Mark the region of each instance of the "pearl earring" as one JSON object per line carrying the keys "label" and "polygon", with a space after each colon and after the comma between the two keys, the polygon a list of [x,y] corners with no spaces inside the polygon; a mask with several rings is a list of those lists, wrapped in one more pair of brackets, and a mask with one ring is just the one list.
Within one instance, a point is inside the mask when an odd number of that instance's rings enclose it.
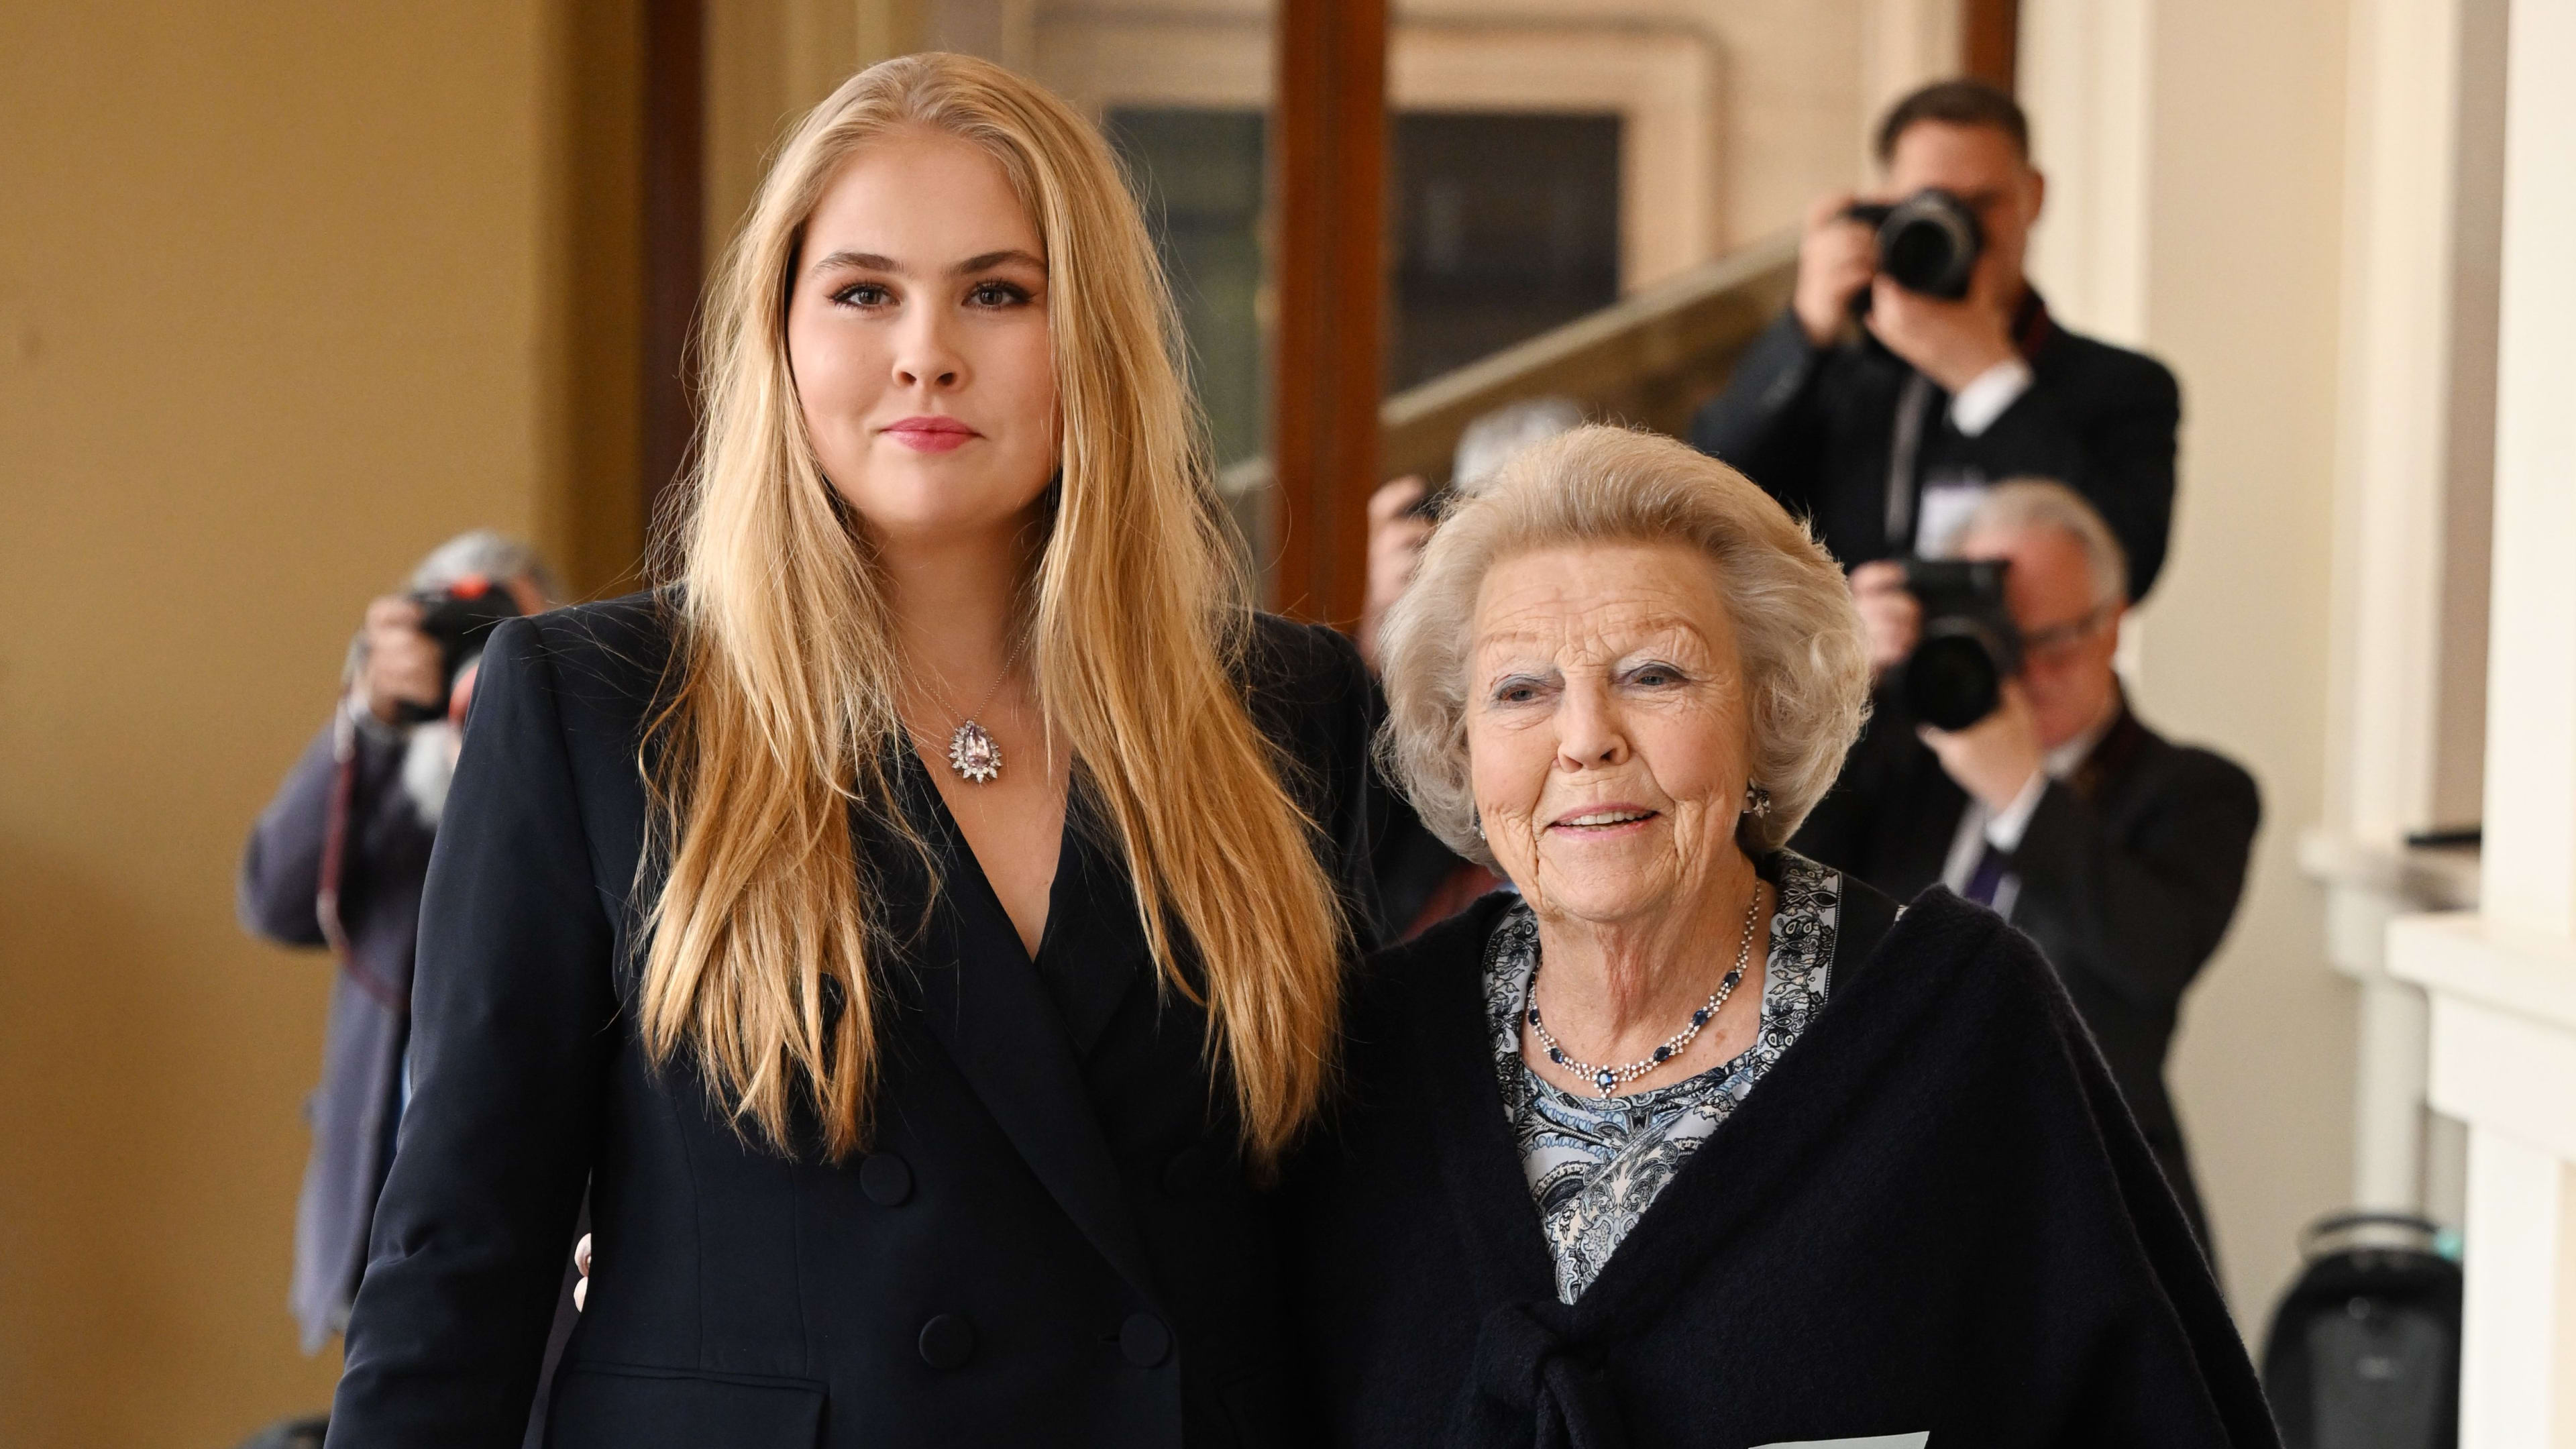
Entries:
{"label": "pearl earring", "polygon": [[1767,788],[1749,783],[1745,793],[1744,812],[1757,817],[1766,817],[1772,808],[1772,797]]}

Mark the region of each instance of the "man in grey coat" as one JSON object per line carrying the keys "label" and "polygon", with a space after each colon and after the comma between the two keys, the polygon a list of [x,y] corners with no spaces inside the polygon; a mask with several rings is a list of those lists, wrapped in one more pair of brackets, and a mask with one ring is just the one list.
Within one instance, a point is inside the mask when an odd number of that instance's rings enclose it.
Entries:
{"label": "man in grey coat", "polygon": [[[423,632],[419,595],[444,593],[476,581],[506,589],[521,613],[543,608],[550,591],[542,565],[528,545],[478,530],[439,546],[415,569],[407,593],[373,600],[350,653],[339,708],[297,761],[249,836],[239,874],[237,908],[246,929],[285,945],[332,948],[339,965],[331,994],[322,1077],[307,1107],[314,1142],[299,1202],[291,1302],[307,1353],[319,1352],[344,1324],[365,1262],[374,1205],[388,1165],[401,1107],[412,971],[423,886],[457,743],[456,702],[444,697],[440,646]],[[470,676],[459,674],[458,697],[470,689]]]}

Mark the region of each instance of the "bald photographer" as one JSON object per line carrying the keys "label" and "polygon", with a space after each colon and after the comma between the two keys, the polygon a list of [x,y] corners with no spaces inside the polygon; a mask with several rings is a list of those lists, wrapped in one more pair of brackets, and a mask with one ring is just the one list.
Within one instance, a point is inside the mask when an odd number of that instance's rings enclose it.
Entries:
{"label": "bald photographer", "polygon": [[2122,549],[2099,515],[2075,492],[2054,483],[2016,479],[1988,490],[1961,526],[1951,558],[1864,563],[1851,577],[1879,677],[1870,720],[1835,786],[1790,843],[1798,852],[1845,869],[1901,900],[1937,883],[1992,907],[2034,940],[2061,977],[2203,1243],[2211,1242],[2163,1070],[2183,995],[2220,943],[2242,892],[2261,805],[2253,778],[2218,753],[2168,742],[2133,712],[2112,664],[2130,593]]}
{"label": "bald photographer", "polygon": [[2016,475],[2056,478],[2080,492],[2105,518],[2129,559],[2129,600],[2143,598],[2162,567],[2171,513],[2180,404],[2176,379],[2159,361],[2065,330],[2023,273],[2030,232],[2046,199],[2045,177],[2031,164],[2028,120],[2012,97],[1976,81],[1934,83],[1901,100],[1883,120],[1875,145],[1883,182],[1875,197],[1823,196],[1806,216],[1793,304],[1740,358],[1726,391],[1693,420],[1692,443],[1746,472],[1795,514],[1812,518],[1826,547],[1847,567],[1886,557],[1939,551],[1992,483]]}

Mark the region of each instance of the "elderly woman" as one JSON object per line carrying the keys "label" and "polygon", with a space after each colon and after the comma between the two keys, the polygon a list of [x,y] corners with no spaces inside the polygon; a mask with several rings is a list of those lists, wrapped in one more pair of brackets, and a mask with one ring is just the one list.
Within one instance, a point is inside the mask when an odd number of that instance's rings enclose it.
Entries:
{"label": "elderly woman", "polygon": [[1780,846],[1832,779],[1863,715],[1868,666],[1844,579],[1823,551],[1748,479],[1676,442],[1589,427],[1535,447],[1454,507],[1429,545],[1417,584],[1386,619],[1387,758],[1429,826],[1516,885],[1371,963],[1350,1020],[1347,1095],[1331,1134],[1298,1165],[1300,1289],[1338,1443],[1395,1446],[1874,1446],[2267,1445],[2276,1442],[2253,1374],[2190,1232],[2062,992],[2033,948],[1990,913],[1936,889],[1906,908]]}

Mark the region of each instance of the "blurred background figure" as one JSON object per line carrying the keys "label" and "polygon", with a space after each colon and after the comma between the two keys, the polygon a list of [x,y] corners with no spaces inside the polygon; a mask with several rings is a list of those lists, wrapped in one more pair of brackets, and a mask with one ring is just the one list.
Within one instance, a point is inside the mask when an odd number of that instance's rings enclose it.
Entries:
{"label": "blurred background figure", "polygon": [[[1837,783],[1791,842],[1801,853],[1839,866],[1902,901],[1937,883],[1995,909],[2032,938],[2063,979],[2205,1248],[2212,1240],[2163,1073],[2182,998],[2225,934],[2243,889],[2261,805],[2253,778],[2221,754],[2167,742],[2134,714],[2113,664],[2129,592],[2120,546],[2098,514],[2074,491],[2051,481],[2011,480],[1988,491],[1959,533],[1960,558],[2002,563],[2000,610],[1986,620],[1873,604],[1873,596],[1904,590],[1904,570],[1891,562],[1867,565],[1853,577],[1879,678],[1871,719]],[[1926,724],[1899,681],[1924,637],[1960,638],[1981,629],[1999,655],[1990,709],[1950,731]]]}
{"label": "blurred background figure", "polygon": [[422,890],[483,638],[498,619],[543,610],[555,589],[532,547],[484,529],[450,539],[421,560],[404,592],[372,600],[348,652],[339,703],[252,829],[238,877],[238,913],[246,929],[284,945],[329,948],[337,959],[320,1083],[307,1103],[313,1144],[298,1205],[291,1301],[306,1353],[318,1353],[345,1323],[367,1251],[370,1224],[400,1114],[411,980]]}
{"label": "blurred background figure", "polygon": [[[1370,527],[1366,601],[1357,637],[1364,657],[1375,668],[1376,634],[1382,615],[1409,584],[1442,503],[1421,476],[1408,476],[1389,481],[1377,489],[1367,504]],[[1525,448],[1568,431],[1584,423],[1583,409],[1571,398],[1553,395],[1523,400],[1478,415],[1464,427],[1456,447],[1446,491],[1469,491]]]}
{"label": "blurred background figure", "polygon": [[[1484,865],[1459,857],[1390,796],[1388,814],[1378,822],[1375,844],[1377,882],[1388,929],[1407,939],[1505,883]],[[1430,493],[1424,479],[1410,476],[1388,482],[1375,491],[1368,503],[1367,603],[1358,634],[1362,655],[1375,670],[1377,628],[1386,611],[1408,588],[1444,498]],[[1568,397],[1546,396],[1507,405],[1474,418],[1461,434],[1446,492],[1469,494],[1524,449],[1583,425],[1583,410]]]}
{"label": "blurred background figure", "polygon": [[2042,211],[2046,180],[2031,163],[2028,120],[2013,97],[1976,80],[1944,80],[1914,91],[1889,110],[1876,135],[1882,194],[1868,205],[1843,192],[1818,198],[1806,215],[1793,304],[1743,355],[1724,393],[1696,416],[1692,441],[1745,471],[1795,513],[1812,518],[1827,547],[1846,567],[1897,554],[1939,552],[1993,481],[2022,474],[2058,478],[2089,499],[2110,524],[2130,560],[2129,599],[2144,598],[2164,562],[2174,489],[2179,386],[2161,362],[2063,329],[2023,272],[2030,230]]}

